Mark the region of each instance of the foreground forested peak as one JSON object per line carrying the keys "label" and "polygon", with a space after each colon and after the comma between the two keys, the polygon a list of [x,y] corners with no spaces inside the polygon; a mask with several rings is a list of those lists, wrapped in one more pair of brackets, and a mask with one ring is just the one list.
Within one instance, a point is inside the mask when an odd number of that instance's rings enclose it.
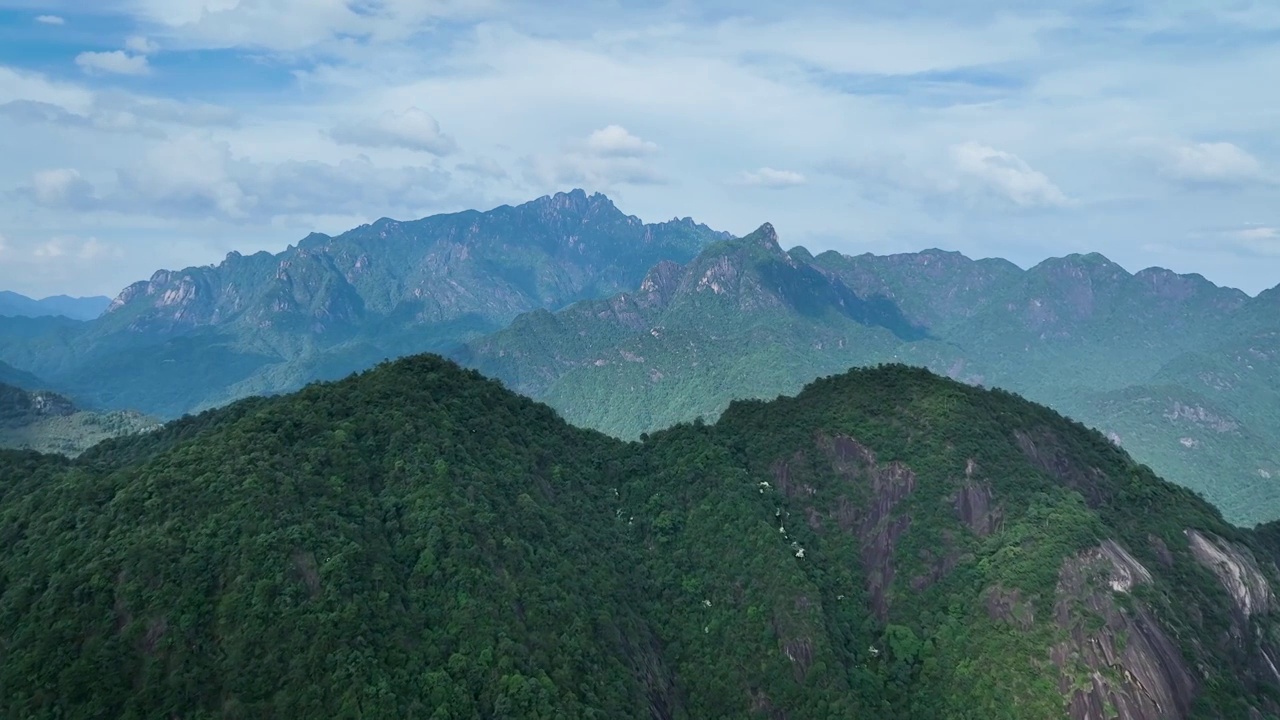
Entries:
{"label": "foreground forested peak", "polygon": [[1280,682],[1266,660],[1278,655],[1273,534],[1235,529],[1192,493],[1162,481],[1098,434],[1008,393],[972,387],[900,364],[857,370],[818,380],[794,397],[734,403],[715,424],[683,424],[630,444],[565,424],[551,409],[438,357],[423,354],[282,397],[245,400],[142,436],[109,441],[75,461],[28,453],[0,452],[0,610],[6,660],[0,668],[0,705],[15,716],[666,718],[743,717],[1080,718],[1239,718],[1280,709]]}

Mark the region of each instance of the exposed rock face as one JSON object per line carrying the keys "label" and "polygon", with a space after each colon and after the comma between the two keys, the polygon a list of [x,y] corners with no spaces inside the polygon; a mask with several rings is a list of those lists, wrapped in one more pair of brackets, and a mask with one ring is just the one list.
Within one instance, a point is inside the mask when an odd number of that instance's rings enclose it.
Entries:
{"label": "exposed rock face", "polygon": [[1199,686],[1176,645],[1144,607],[1126,610],[1116,602],[1116,593],[1127,593],[1136,585],[1152,581],[1151,573],[1120,545],[1110,540],[1065,561],[1060,571],[1054,610],[1056,622],[1069,638],[1052,649],[1051,658],[1060,669],[1059,688],[1067,698],[1070,717],[1074,720],[1164,720],[1188,717]]}
{"label": "exposed rock face", "polygon": [[1272,594],[1270,586],[1253,555],[1248,549],[1220,538],[1210,533],[1202,533],[1192,528],[1184,531],[1189,541],[1191,551],[1196,559],[1214,573],[1233,600],[1237,612],[1246,619],[1257,613],[1272,610]]}
{"label": "exposed rock face", "polygon": [[1035,621],[1034,606],[1023,597],[1020,590],[996,586],[989,589],[985,598],[988,615],[992,620],[1000,620],[1011,624],[1024,631],[1031,629]]}
{"label": "exposed rock face", "polygon": [[959,519],[980,537],[985,537],[999,530],[1003,524],[1003,510],[993,505],[992,491],[989,483],[966,481],[953,497],[953,504]]}
{"label": "exposed rock face", "polygon": [[1017,444],[1032,464],[1070,488],[1082,494],[1088,505],[1095,508],[1101,505],[1106,499],[1104,488],[1107,486],[1106,477],[1097,468],[1083,468],[1074,463],[1059,441],[1049,433],[1040,431],[1029,432],[1015,431],[1014,434]]}
{"label": "exposed rock face", "polygon": [[900,461],[881,466],[871,450],[848,436],[837,435],[833,437],[819,436],[818,445],[830,459],[834,470],[867,497],[866,504],[860,507],[844,495],[840,497],[834,514],[841,529],[856,534],[861,541],[863,565],[868,589],[874,611],[881,620],[887,619],[889,603],[888,593],[895,576],[894,553],[897,540],[910,527],[911,516],[895,513],[895,507],[916,489],[916,474]]}

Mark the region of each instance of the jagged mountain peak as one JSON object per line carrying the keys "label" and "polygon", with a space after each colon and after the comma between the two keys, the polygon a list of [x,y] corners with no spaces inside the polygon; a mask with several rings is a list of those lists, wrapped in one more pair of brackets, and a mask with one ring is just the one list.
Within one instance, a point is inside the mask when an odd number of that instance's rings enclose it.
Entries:
{"label": "jagged mountain peak", "polygon": [[776,246],[779,242],[777,233],[773,225],[769,222],[765,222],[756,230],[747,237],[754,238],[759,242],[763,242]]}

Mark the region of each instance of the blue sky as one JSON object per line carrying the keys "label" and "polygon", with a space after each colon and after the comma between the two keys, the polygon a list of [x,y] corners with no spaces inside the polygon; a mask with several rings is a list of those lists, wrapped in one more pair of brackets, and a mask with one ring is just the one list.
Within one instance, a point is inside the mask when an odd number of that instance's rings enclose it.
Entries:
{"label": "blue sky", "polygon": [[924,0],[832,2],[410,0],[0,0],[0,270],[0,288],[31,294],[108,294],[159,269],[218,262],[228,251],[278,250],[314,230],[335,233],[385,215],[400,218],[519,202],[574,186],[606,193],[625,211],[651,221],[690,215],[717,228],[743,234],[770,220],[787,246],[883,253],[939,247],[1031,265],[1047,257],[1098,250],[1133,271],[1156,264],[1257,293],[1280,279],[1280,2],[1177,0],[1158,3],[1058,0],[1036,3]]}

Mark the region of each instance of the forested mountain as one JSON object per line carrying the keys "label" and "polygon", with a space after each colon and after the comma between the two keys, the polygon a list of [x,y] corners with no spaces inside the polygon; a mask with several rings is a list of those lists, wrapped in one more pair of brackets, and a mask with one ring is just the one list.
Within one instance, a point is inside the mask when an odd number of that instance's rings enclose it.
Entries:
{"label": "forested mountain", "polygon": [[794,398],[733,403],[715,425],[682,425],[631,444],[568,425],[547,408],[438,358],[420,355],[284,397],[250,399],[134,437],[107,441],[76,459],[0,451],[0,712],[10,717],[841,718],[1269,718],[1280,712],[1280,621],[1275,593],[1280,529],[1239,530],[1194,494],[1159,479],[1099,434],[1005,392],[984,390],[903,366],[856,370],[815,382]]}
{"label": "forested mountain", "polygon": [[686,219],[648,225],[619,211],[606,197],[574,190],[519,205],[400,222],[384,219],[333,237],[314,234],[280,254],[230,255],[220,265],[163,272],[126,288],[101,317],[87,322],[61,317],[0,317],[0,381],[28,389],[53,389],[91,407],[136,410],[169,418],[255,394],[274,394],[367,367],[381,360],[429,350],[446,354],[554,407],[572,422],[628,438],[697,417],[714,418],[732,399],[791,394],[816,377],[886,360],[918,365],[964,381],[1014,390],[1104,431],[1161,474],[1204,494],[1238,524],[1280,519],[1280,291],[1253,297],[1194,276],[1153,268],[1131,274],[1097,253],[1053,258],[1025,271],[1004,260],[977,260],[938,250],[883,256],[783,250],[771,225],[737,240]]}
{"label": "forested mountain", "polygon": [[40,380],[33,375],[15,368],[0,361],[0,384],[5,384],[26,389],[34,389],[38,387],[42,384]]}
{"label": "forested mountain", "polygon": [[171,416],[245,396],[293,389],[316,378],[336,378],[389,357],[451,347],[464,339],[501,328],[520,313],[538,308],[558,308],[581,299],[607,296],[638,284],[650,266],[664,260],[686,262],[709,242],[726,237],[688,219],[648,225],[621,212],[605,196],[576,190],[486,212],[469,211],[406,222],[384,219],[333,237],[315,233],[279,254],[229,255],[220,265],[159,272],[124,289],[100,318],[82,324],[52,319],[0,318],[0,359],[49,380],[62,390],[91,403]]}
{"label": "forested mountain", "polygon": [[469,343],[456,357],[520,391],[553,404],[570,421],[627,438],[696,417],[712,418],[734,399],[792,394],[812,379],[853,366],[894,360],[919,365],[964,381],[1014,390],[1101,429],[1168,478],[1204,493],[1236,522],[1253,523],[1280,517],[1280,424],[1280,326],[1275,323],[1276,292],[1252,298],[1239,291],[1218,287],[1197,275],[1179,275],[1156,267],[1132,275],[1097,253],[1051,259],[1025,271],[1001,260],[977,260],[937,250],[890,256],[822,254],[815,257],[802,247],[783,252],[770,225],[745,238],[718,243],[684,266],[666,262],[654,267],[636,291],[574,305],[556,313],[529,312],[498,333]]}
{"label": "forested mountain", "polygon": [[76,297],[61,295],[35,299],[9,291],[0,291],[0,316],[24,316],[28,317],[61,316],[79,320],[88,320],[98,317],[108,306],[112,300],[106,296]]}
{"label": "forested mountain", "polygon": [[35,450],[74,456],[102,440],[152,429],[158,425],[156,420],[133,411],[111,411],[95,412],[78,408],[69,398],[50,391],[27,390],[0,382],[0,447]]}

